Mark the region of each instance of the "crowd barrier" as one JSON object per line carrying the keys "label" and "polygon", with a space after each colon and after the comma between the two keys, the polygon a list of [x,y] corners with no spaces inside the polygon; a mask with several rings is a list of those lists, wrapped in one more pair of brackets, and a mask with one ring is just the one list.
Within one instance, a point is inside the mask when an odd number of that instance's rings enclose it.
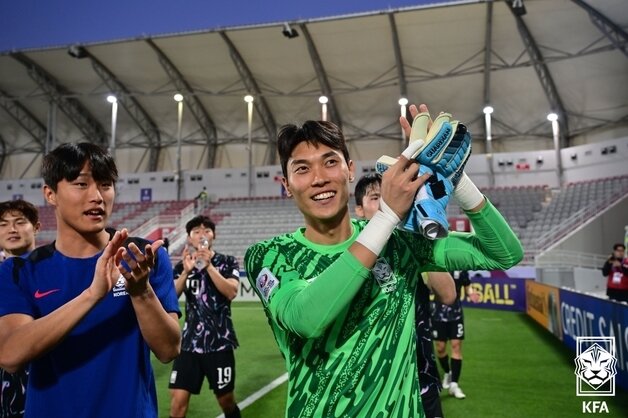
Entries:
{"label": "crowd barrier", "polygon": [[628,391],[628,305],[594,296],[580,293],[569,289],[559,288],[532,281],[526,281],[526,288],[527,314],[560,340],[576,354],[578,350],[578,337],[588,337],[592,340],[610,338],[614,340],[617,375],[615,377],[616,384]]}
{"label": "crowd barrier", "polygon": [[[616,384],[628,391],[628,304],[620,303],[567,289],[536,282],[534,268],[517,267],[504,272],[488,272],[484,271],[470,272],[473,289],[480,294],[479,303],[473,303],[463,292],[462,299],[463,305],[483,308],[524,312],[577,354],[577,337],[589,337],[593,338],[610,337],[615,341],[617,375],[615,377]],[[238,301],[260,301],[247,280],[245,272],[241,272],[241,283]]]}

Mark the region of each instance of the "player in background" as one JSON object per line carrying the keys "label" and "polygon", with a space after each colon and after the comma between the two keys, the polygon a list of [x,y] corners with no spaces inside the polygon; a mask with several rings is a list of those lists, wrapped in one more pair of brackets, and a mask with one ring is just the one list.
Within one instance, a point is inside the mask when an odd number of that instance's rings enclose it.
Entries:
{"label": "player in background", "polygon": [[[254,244],[246,252],[245,261],[248,278],[262,302],[277,343],[286,361],[289,376],[285,417],[360,416],[424,416],[418,382],[414,305],[417,282],[422,271],[449,271],[457,268],[480,269],[509,268],[522,259],[522,245],[500,214],[464,174],[454,191],[454,197],[467,212],[475,233],[452,233],[444,239],[431,241],[418,234],[407,233],[396,229],[413,203],[418,189],[428,180],[428,174],[417,177],[418,163],[408,160],[423,142],[416,140],[382,176],[380,208],[370,221],[351,219],[349,212],[349,186],[355,175],[355,166],[349,155],[344,136],[334,123],[322,121],[306,121],[302,126],[286,125],[280,129],[277,142],[283,176],[282,183],[304,217],[305,226],[293,232]],[[426,105],[412,106],[408,109],[413,117],[428,110]],[[399,120],[406,134],[410,134],[410,123],[404,118]]]}
{"label": "player in background", "polygon": [[235,257],[216,252],[213,245],[216,236],[214,223],[208,216],[198,215],[188,221],[186,225],[189,246],[184,248],[181,261],[174,268],[175,285],[178,297],[185,292],[185,322],[183,327],[181,354],[174,361],[169,385],[171,397],[170,417],[185,417],[188,409],[191,394],[198,394],[206,377],[226,418],[240,418],[240,411],[235,401],[234,390],[236,376],[234,350],[239,347],[231,317],[231,301],[236,297],[239,286],[239,265]]}
{"label": "player in background", "polygon": [[[421,398],[426,418],[440,418],[444,417],[440,400],[440,381],[434,353],[430,316],[430,304],[429,299],[430,289],[435,292],[435,297],[443,303],[450,304],[455,301],[456,294],[454,282],[449,273],[440,273],[430,272],[422,274],[421,280],[417,280],[416,300],[415,304],[417,347],[417,361]],[[363,175],[356,184],[354,193],[356,202],[355,213],[361,218],[370,220],[379,209],[379,202],[381,194],[381,175],[377,173]]]}
{"label": "player in background", "polygon": [[[456,294],[454,304],[446,304],[434,299],[432,306],[432,320],[433,332],[438,360],[444,372],[442,384],[443,388],[448,389],[450,394],[459,400],[466,397],[459,385],[459,380],[462,367],[462,342],[465,336],[463,308],[461,302],[461,289],[465,287],[465,293],[474,303],[479,301],[479,294],[472,289],[468,271],[454,271],[451,275],[454,279]],[[451,361],[447,353],[447,341],[450,341],[451,349]]]}
{"label": "player in background", "polygon": [[[40,229],[38,209],[29,202],[20,199],[0,203],[0,248],[4,248],[6,257],[25,257],[35,249],[35,238]],[[21,418],[24,414],[26,390],[28,376],[27,367],[15,373],[9,373],[0,368],[0,418]]]}
{"label": "player in background", "polygon": [[56,241],[35,249],[26,258],[14,257],[0,264],[0,366],[14,373],[30,364],[25,413],[26,418],[61,418],[74,417],[97,418],[118,418],[157,417],[157,399],[150,352],[161,362],[171,361],[179,354],[181,337],[178,322],[179,309],[174,287],[170,259],[159,241],[152,243],[140,238],[129,238],[126,229],[115,231],[106,227],[113,209],[118,172],[113,158],[94,143],[63,143],[46,155],[42,163],[43,191],[46,203],[54,207],[57,226]]}

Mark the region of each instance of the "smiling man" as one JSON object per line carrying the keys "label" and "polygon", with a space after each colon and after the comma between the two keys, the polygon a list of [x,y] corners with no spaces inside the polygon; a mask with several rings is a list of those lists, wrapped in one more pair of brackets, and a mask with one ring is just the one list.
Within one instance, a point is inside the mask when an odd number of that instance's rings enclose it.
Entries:
{"label": "smiling man", "polygon": [[157,417],[156,390],[150,360],[150,351],[163,363],[172,360],[180,351],[179,311],[170,261],[159,240],[153,243],[137,238],[129,238],[126,229],[119,231],[105,228],[113,209],[118,172],[113,158],[96,145],[89,143],[61,144],[43,158],[44,200],[54,207],[57,225],[56,242],[33,250],[26,258],[12,257],[0,265],[0,366],[13,373],[31,364],[24,417],[93,417]]}
{"label": "smiling man", "polygon": [[4,250],[7,257],[18,256],[22,256],[32,251],[35,247],[35,237],[40,228],[38,209],[30,203],[23,200],[14,200],[0,203],[0,247]]}
{"label": "smiling man", "polygon": [[[353,417],[424,417],[419,391],[416,351],[414,302],[417,282],[423,271],[445,271],[457,268],[480,269],[507,269],[522,259],[522,245],[500,214],[465,175],[453,193],[460,206],[465,209],[474,227],[475,233],[452,233],[446,238],[434,241],[397,228],[413,203],[417,190],[427,181],[428,175],[417,177],[418,163],[407,158],[421,147],[422,141],[415,141],[383,175],[379,208],[370,221],[351,219],[349,211],[350,183],[354,180],[355,166],[349,155],[343,134],[333,122],[307,121],[302,126],[286,125],[278,133],[278,147],[283,175],[282,182],[289,197],[293,198],[304,218],[305,226],[296,231],[255,244],[246,251],[245,262],[248,278],[261,300],[276,340],[285,359],[289,375],[286,417],[348,416]],[[425,105],[413,106],[409,109],[413,117],[428,110]],[[405,118],[399,121],[409,137],[410,125]]]}
{"label": "smiling man", "polygon": [[[35,247],[35,238],[40,228],[38,209],[30,203],[19,199],[0,203],[0,246],[4,251],[7,257],[22,257],[28,255]],[[25,369],[13,373],[9,373],[0,368],[0,417],[7,418],[21,418],[24,413],[26,388],[28,375]]]}

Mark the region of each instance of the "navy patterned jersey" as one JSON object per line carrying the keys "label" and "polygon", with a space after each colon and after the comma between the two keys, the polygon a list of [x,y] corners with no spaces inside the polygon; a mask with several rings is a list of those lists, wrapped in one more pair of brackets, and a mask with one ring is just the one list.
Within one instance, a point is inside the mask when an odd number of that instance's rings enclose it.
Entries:
{"label": "navy patterned jersey", "polygon": [[[194,268],[188,275],[184,292],[186,299],[185,311],[186,315],[182,333],[182,351],[198,353],[204,353],[236,349],[238,343],[231,317],[231,303],[223,294],[219,292],[206,269],[200,272]],[[222,254],[216,252],[210,263],[226,278],[233,278],[239,280],[239,265],[235,257]],[[174,277],[178,278],[183,269],[182,261],[174,267]]]}
{"label": "navy patterned jersey", "polygon": [[419,380],[422,396],[431,389],[440,390],[440,380],[435,360],[431,330],[429,290],[423,280],[419,279],[417,285],[415,307],[415,321],[417,344],[417,364],[419,371]]}
{"label": "navy patterned jersey", "polygon": [[25,396],[27,381],[27,371],[23,370],[16,373],[9,373],[0,368],[0,418],[9,417],[20,417],[24,415],[25,400]]}
{"label": "navy patterned jersey", "polygon": [[456,271],[451,273],[454,280],[456,291],[456,297],[455,302],[451,305],[447,305],[437,301],[436,300],[432,302],[432,320],[438,322],[450,322],[462,320],[463,314],[461,300],[461,288],[471,285],[468,272],[466,271]]}

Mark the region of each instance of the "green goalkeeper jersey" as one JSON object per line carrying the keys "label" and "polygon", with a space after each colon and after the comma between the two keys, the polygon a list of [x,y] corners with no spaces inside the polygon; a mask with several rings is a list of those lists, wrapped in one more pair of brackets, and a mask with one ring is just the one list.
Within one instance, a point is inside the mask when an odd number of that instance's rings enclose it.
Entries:
{"label": "green goalkeeper jersey", "polygon": [[500,214],[488,203],[479,213],[468,213],[476,233],[452,233],[442,240],[430,241],[419,235],[395,230],[373,268],[368,270],[347,250],[367,222],[352,220],[353,234],[347,241],[334,245],[318,245],[307,240],[303,234],[305,228],[255,244],[246,251],[245,260],[248,278],[261,300],[278,345],[285,359],[289,375],[286,417],[423,417],[418,380],[414,318],[414,299],[416,283],[422,271],[441,271],[509,268],[521,259],[522,251],[520,243]]}

